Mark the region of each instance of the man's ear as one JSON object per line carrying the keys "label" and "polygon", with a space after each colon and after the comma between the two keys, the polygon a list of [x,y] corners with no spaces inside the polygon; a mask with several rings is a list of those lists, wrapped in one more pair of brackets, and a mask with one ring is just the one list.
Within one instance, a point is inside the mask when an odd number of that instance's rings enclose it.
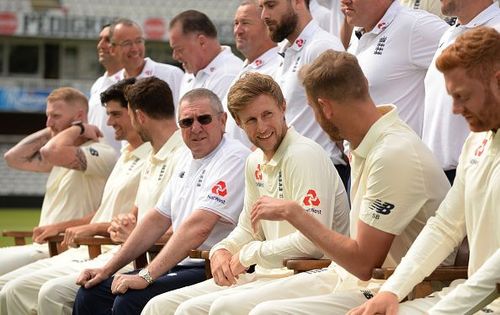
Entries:
{"label": "man's ear", "polygon": [[139,122],[141,124],[145,124],[146,119],[146,115],[143,111],[139,109],[135,109],[134,111],[137,122]]}
{"label": "man's ear", "polygon": [[333,117],[332,101],[328,99],[324,98],[318,98],[317,101],[317,103],[319,107],[319,109],[327,119],[331,119],[332,115]]}

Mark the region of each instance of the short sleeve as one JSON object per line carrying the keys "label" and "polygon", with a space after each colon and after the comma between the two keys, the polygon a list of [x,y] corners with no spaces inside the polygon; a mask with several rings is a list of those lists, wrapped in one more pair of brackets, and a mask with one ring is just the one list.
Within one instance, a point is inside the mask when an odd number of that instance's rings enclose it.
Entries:
{"label": "short sleeve", "polygon": [[431,63],[434,55],[438,47],[439,41],[444,32],[448,29],[449,25],[437,16],[426,12],[421,12],[421,15],[417,18],[412,27],[410,42],[410,47],[409,51],[410,55],[410,60],[416,67],[427,69]]}
{"label": "short sleeve", "polygon": [[117,160],[117,156],[115,150],[110,146],[103,143],[96,142],[88,145],[83,145],[79,147],[83,152],[85,156],[87,164],[87,167],[84,173],[88,176],[94,176],[107,178],[110,174]]}

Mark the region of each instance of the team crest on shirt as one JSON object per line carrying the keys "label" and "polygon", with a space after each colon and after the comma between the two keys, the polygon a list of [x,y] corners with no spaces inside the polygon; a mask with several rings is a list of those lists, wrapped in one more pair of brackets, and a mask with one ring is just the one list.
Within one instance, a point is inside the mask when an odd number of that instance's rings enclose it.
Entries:
{"label": "team crest on shirt", "polygon": [[313,189],[309,189],[306,194],[303,200],[303,204],[308,208],[304,209],[306,210],[306,212],[317,214],[321,214],[322,213],[321,209],[316,208],[320,205],[321,202],[315,190]]}
{"label": "team crest on shirt", "polygon": [[199,187],[201,187],[204,177],[204,175],[206,171],[205,168],[201,173],[199,177],[198,178],[196,186]]}
{"label": "team crest on shirt", "polygon": [[219,181],[218,183],[213,186],[211,190],[211,194],[207,195],[208,199],[216,201],[222,204],[226,203],[225,197],[227,196],[228,192],[226,184],[224,181]]}
{"label": "team crest on shirt", "polygon": [[479,162],[478,159],[483,153],[485,149],[486,144],[488,143],[488,139],[486,137],[477,148],[475,151],[474,155],[475,156],[471,159],[470,164],[476,164]]}
{"label": "team crest on shirt", "polygon": [[165,164],[163,165],[162,166],[158,175],[158,181],[162,181],[162,180],[165,175],[166,170],[166,166]]}
{"label": "team crest on shirt", "polygon": [[301,57],[302,56],[298,56],[293,66],[292,71],[292,72],[296,72],[298,69],[299,64]]}
{"label": "team crest on shirt", "polygon": [[261,169],[261,165],[259,164],[258,163],[255,171],[254,174],[256,182],[256,186],[259,187],[263,187],[264,185],[262,181],[263,179],[263,175]]}
{"label": "team crest on shirt", "polygon": [[384,36],[379,39],[379,40],[374,51],[374,55],[382,55],[387,40],[387,36]]}

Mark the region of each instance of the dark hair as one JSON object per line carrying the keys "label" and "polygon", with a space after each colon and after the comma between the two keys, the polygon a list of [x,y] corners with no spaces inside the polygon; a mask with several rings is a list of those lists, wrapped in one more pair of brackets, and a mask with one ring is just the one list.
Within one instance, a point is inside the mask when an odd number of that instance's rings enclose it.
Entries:
{"label": "dark hair", "polygon": [[122,24],[128,26],[133,26],[138,28],[142,33],[142,29],[140,25],[132,20],[127,18],[117,18],[110,23],[110,31],[109,36],[112,42],[113,35],[115,31],[116,26],[120,24]]}
{"label": "dark hair", "polygon": [[135,84],[128,86],[125,90],[125,94],[129,107],[133,110],[139,109],[145,113],[150,117],[154,119],[170,119],[175,117],[175,110],[172,92],[168,84],[164,81],[155,77],[147,77],[149,78],[140,79],[135,82]]}
{"label": "dark hair", "polygon": [[103,106],[110,101],[116,101],[120,103],[121,107],[127,108],[127,102],[125,95],[125,89],[136,82],[136,78],[127,78],[129,79],[124,79],[111,86],[100,94],[100,99]]}
{"label": "dark hair", "polygon": [[178,14],[170,21],[169,26],[170,30],[177,23],[181,23],[182,30],[183,34],[199,33],[204,35],[210,38],[217,38],[217,31],[213,23],[206,14],[195,10],[188,10]]}

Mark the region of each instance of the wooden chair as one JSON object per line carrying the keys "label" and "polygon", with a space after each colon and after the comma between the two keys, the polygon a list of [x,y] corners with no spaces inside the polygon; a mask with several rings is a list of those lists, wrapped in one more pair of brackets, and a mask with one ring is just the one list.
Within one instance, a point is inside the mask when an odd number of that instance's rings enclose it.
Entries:
{"label": "wooden chair", "polygon": [[[467,279],[467,270],[469,251],[467,239],[464,240],[458,250],[454,266],[446,267],[439,267],[414,288],[414,290],[409,294],[408,299],[412,299],[426,296],[434,291],[433,286],[434,282],[448,283],[457,279]],[[327,259],[295,258],[283,260],[284,266],[294,271],[294,273],[298,273],[315,269],[326,268],[331,262],[331,260]],[[373,271],[372,278],[376,279],[385,280],[389,278],[393,273],[395,269],[394,267],[390,268],[375,268]]]}
{"label": "wooden chair", "polygon": [[206,279],[208,279],[212,278],[211,268],[210,264],[209,255],[209,251],[207,250],[201,250],[195,249],[197,250],[191,250],[189,256],[190,258],[197,259],[204,259],[205,261],[205,271]]}
{"label": "wooden chair", "polygon": [[[18,246],[26,245],[27,243],[26,239],[32,237],[32,231],[12,231],[3,231],[1,236],[8,237],[13,237],[15,245]],[[61,242],[62,242],[64,238],[64,234],[61,234],[48,238],[47,242],[48,244],[50,258],[66,250],[67,248],[61,246]]]}

